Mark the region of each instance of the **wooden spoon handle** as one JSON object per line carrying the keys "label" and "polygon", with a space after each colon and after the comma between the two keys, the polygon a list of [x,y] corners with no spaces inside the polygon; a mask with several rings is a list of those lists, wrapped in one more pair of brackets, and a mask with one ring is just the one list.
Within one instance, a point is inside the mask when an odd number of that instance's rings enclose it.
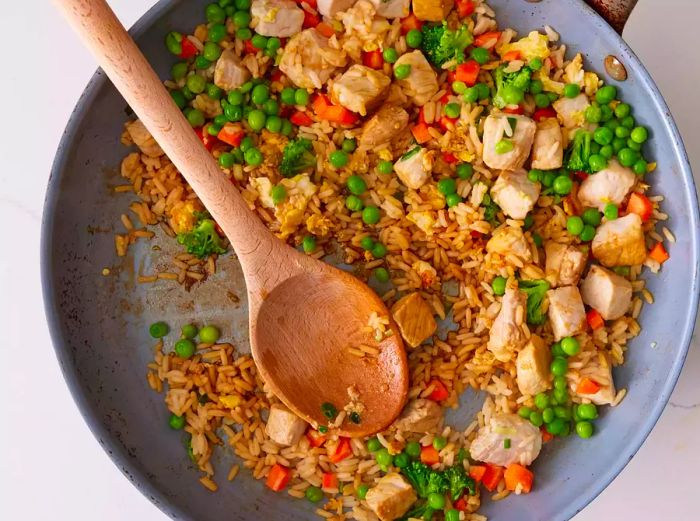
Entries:
{"label": "wooden spoon handle", "polygon": [[182,174],[227,236],[242,263],[260,262],[260,253],[271,250],[276,239],[252,212],[236,188],[222,173],[217,163],[206,149],[174,102],[156,74],[105,0],[53,0],[75,31],[94,55],[104,71],[170,159]]}

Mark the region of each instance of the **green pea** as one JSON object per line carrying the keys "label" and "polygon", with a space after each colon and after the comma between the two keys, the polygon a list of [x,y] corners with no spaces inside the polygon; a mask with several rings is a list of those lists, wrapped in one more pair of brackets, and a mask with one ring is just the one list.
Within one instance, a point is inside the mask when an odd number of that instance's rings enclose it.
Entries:
{"label": "green pea", "polygon": [[475,87],[468,87],[462,95],[463,100],[467,103],[476,103],[479,99],[479,90]]}
{"label": "green pea", "polygon": [[305,496],[307,500],[313,503],[317,503],[323,499],[324,494],[321,488],[313,486],[309,486],[305,491]]}
{"label": "green pea", "polygon": [[434,438],[432,444],[434,449],[439,450],[437,451],[441,450],[446,447],[447,443],[447,440],[443,437],[438,436]]}
{"label": "green pea", "polygon": [[615,136],[619,138],[627,138],[630,134],[630,130],[625,127],[621,126],[618,126],[615,130]]}
{"label": "green pea", "polygon": [[457,95],[463,94],[466,90],[467,89],[467,85],[463,82],[458,80],[453,82],[451,86],[454,93]]}
{"label": "green pea", "polygon": [[375,453],[375,459],[380,466],[388,467],[392,465],[393,459],[386,448],[382,448]]}
{"label": "green pea", "polygon": [[265,125],[266,119],[265,113],[262,110],[256,109],[251,111],[248,115],[248,123],[252,129],[258,131],[262,129]]}
{"label": "green pea", "polygon": [[181,335],[183,338],[192,339],[197,336],[198,330],[197,326],[193,324],[186,324],[181,327]]}
{"label": "green pea", "polygon": [[588,404],[580,404],[578,408],[578,413],[581,418],[585,420],[593,420],[598,417],[598,413],[597,408],[595,404],[590,403]]}
{"label": "green pea", "polygon": [[380,174],[382,174],[387,175],[392,173],[393,169],[393,164],[391,161],[385,160],[380,160],[377,164],[377,169]]}
{"label": "green pea", "polygon": [[359,485],[356,491],[358,499],[363,500],[365,499],[367,494],[369,490],[369,486],[368,485],[363,483]]}
{"label": "green pea", "polygon": [[587,242],[592,241],[595,236],[596,232],[595,228],[593,226],[586,224],[583,229],[580,235],[579,234],[580,239],[584,242]]}
{"label": "green pea", "polygon": [[601,221],[601,214],[597,209],[593,208],[588,208],[583,211],[581,216],[584,223],[593,226],[598,226]]}
{"label": "green pea", "polygon": [[239,89],[235,89],[230,91],[227,95],[227,100],[231,105],[238,106],[242,105],[244,101],[244,95]]}
{"label": "green pea", "polygon": [[357,146],[356,140],[354,139],[344,139],[341,145],[341,150],[342,150],[347,153],[353,153]]}
{"label": "green pea", "polygon": [[604,209],[603,213],[606,219],[606,220],[611,221],[617,219],[618,215],[618,207],[613,203],[608,203],[604,208]]}
{"label": "green pea", "polygon": [[260,34],[256,33],[252,36],[251,40],[251,44],[256,48],[261,50],[266,48],[268,39],[264,36]]}
{"label": "green pea", "polygon": [[533,411],[532,410],[532,409],[526,406],[521,406],[518,410],[518,414],[521,418],[528,419]]}
{"label": "green pea", "polygon": [[185,62],[177,62],[172,66],[171,70],[171,74],[174,80],[177,81],[185,77],[188,71],[188,64]]}
{"label": "green pea", "polygon": [[229,104],[223,109],[224,115],[227,119],[227,120],[232,122],[236,122],[241,120],[243,116],[243,110],[241,106],[237,105],[233,105]]}
{"label": "green pea", "polygon": [[378,282],[385,283],[389,281],[390,279],[390,275],[387,269],[383,267],[379,267],[374,270],[373,274],[375,278]]}
{"label": "green pea", "polygon": [[614,113],[617,118],[622,119],[630,115],[631,111],[631,107],[629,104],[625,103],[619,103],[616,107],[614,111]]}
{"label": "green pea", "polygon": [[177,356],[184,359],[188,359],[193,356],[196,350],[196,346],[192,340],[185,338],[177,341],[174,346],[175,352]]}
{"label": "green pea", "polygon": [[182,430],[186,424],[186,420],[184,416],[180,416],[173,414],[171,414],[168,421],[170,428],[174,430]]}
{"label": "green pea", "polygon": [[546,409],[549,405],[550,401],[549,396],[545,393],[538,393],[534,398],[534,402],[536,407],[541,410]]}
{"label": "green pea", "polygon": [[241,151],[245,153],[247,150],[254,147],[254,143],[252,138],[249,136],[245,136],[241,141],[241,142],[239,147]]}
{"label": "green pea", "polygon": [[648,131],[645,127],[639,126],[634,128],[631,132],[630,137],[634,142],[641,144],[645,142],[648,138]]}
{"label": "green pea", "polygon": [[578,216],[570,216],[567,220],[566,226],[569,233],[575,236],[579,235],[583,229],[584,225],[583,220]]}
{"label": "green pea", "polygon": [[[271,116],[277,116],[280,111],[279,105],[277,101],[273,99],[268,99],[263,103],[262,108],[266,115]],[[281,121],[280,123],[280,129],[281,127]]]}
{"label": "green pea", "polygon": [[613,117],[614,115],[612,109],[607,105],[603,105],[600,107],[601,111],[601,122],[606,122],[610,121]]}
{"label": "green pea", "polygon": [[535,183],[539,182],[544,174],[544,172],[538,169],[531,169],[530,171],[529,169],[527,176],[529,181]]}
{"label": "green pea", "polygon": [[375,437],[368,440],[367,439],[366,446],[368,451],[371,452],[377,452],[383,447],[380,441]]}
{"label": "green pea", "polygon": [[554,414],[556,418],[559,418],[565,420],[570,420],[571,418],[571,410],[570,408],[559,405],[554,407]]}
{"label": "green pea", "polygon": [[220,46],[213,42],[206,42],[204,46],[202,53],[203,57],[211,62],[217,61],[220,56],[222,51]]}
{"label": "green pea", "polygon": [[256,148],[249,148],[244,154],[244,158],[247,165],[254,166],[258,166],[262,163],[264,159],[261,151]]}
{"label": "green pea", "polygon": [[214,344],[218,341],[220,337],[220,331],[216,326],[208,325],[200,329],[199,334],[199,338],[202,343],[209,344]]}
{"label": "green pea", "polygon": [[283,117],[282,122],[282,129],[281,131],[284,136],[290,136],[293,131],[293,126],[289,120]]}
{"label": "green pea", "polygon": [[383,52],[383,57],[384,61],[390,64],[394,63],[398,60],[399,56],[398,51],[394,48],[386,48]]}
{"label": "green pea", "polygon": [[397,79],[401,80],[406,79],[410,75],[411,69],[411,64],[402,64],[394,67],[394,74]]}
{"label": "green pea", "polygon": [[489,51],[487,49],[480,47],[474,47],[470,52],[470,57],[474,60],[481,65],[485,64],[489,61],[490,57]]}
{"label": "green pea", "polygon": [[613,139],[614,135],[613,134],[613,130],[607,127],[599,127],[594,131],[593,138],[595,142],[601,145],[607,145],[611,143]]}
{"label": "green pea", "polygon": [[554,173],[555,172],[548,171],[547,172],[543,172],[540,176],[540,180],[545,187],[551,187],[553,184],[554,180],[556,177]]}
{"label": "green pea", "polygon": [[445,507],[446,501],[444,495],[439,493],[431,493],[428,495],[427,502],[429,507],[434,510],[440,510]]}
{"label": "green pea", "polygon": [[512,141],[508,139],[502,139],[495,144],[495,152],[498,154],[503,154],[513,151],[514,145]]}
{"label": "green pea", "polygon": [[219,157],[219,164],[221,167],[229,169],[233,167],[235,163],[235,158],[233,154],[228,152],[224,152]]}
{"label": "green pea", "polygon": [[208,40],[214,43],[218,43],[225,38],[227,33],[225,25],[221,24],[214,24],[209,28],[208,35]]}
{"label": "green pea", "polygon": [[209,68],[212,64],[212,62],[203,56],[201,55],[200,55],[195,58],[195,68],[200,70],[204,70]]}
{"label": "green pea", "polygon": [[528,65],[534,71],[538,71],[543,66],[543,62],[541,58],[538,57],[531,59]]}
{"label": "green pea", "polygon": [[198,94],[203,92],[206,87],[206,81],[204,77],[197,74],[194,74],[187,77],[186,84],[192,93]]}
{"label": "green pea", "polygon": [[252,1],[253,0],[234,0],[234,2],[236,9],[241,10],[246,10],[250,9]]}
{"label": "green pea", "polygon": [[347,165],[349,161],[349,157],[347,153],[341,150],[336,150],[331,152],[329,156],[329,160],[331,164],[334,168],[342,168]]}
{"label": "green pea", "polygon": [[592,171],[597,172],[602,170],[606,168],[608,163],[606,159],[602,155],[598,154],[592,154],[589,158],[589,165]]}
{"label": "green pea", "polygon": [[263,84],[259,84],[254,87],[251,92],[251,101],[257,105],[261,105],[265,103],[269,98],[269,88]]}
{"label": "green pea", "polygon": [[601,147],[602,146],[594,141],[590,143],[590,153],[593,154],[598,154],[600,150]]}
{"label": "green pea", "polygon": [[460,163],[456,168],[456,173],[459,179],[466,180],[471,178],[473,174],[473,166],[469,163]]}
{"label": "green pea", "polygon": [[534,224],[534,219],[532,215],[528,213],[524,219],[523,222],[523,229],[526,231],[530,229],[531,229]]}
{"label": "green pea", "polygon": [[529,89],[530,93],[534,95],[539,94],[543,92],[543,84],[541,80],[532,80],[530,83]]}
{"label": "green pea", "polygon": [[544,420],[541,412],[537,411],[533,411],[530,415],[529,420],[534,426],[539,427],[544,424]]}
{"label": "green pea", "polygon": [[592,423],[588,421],[580,421],[575,424],[575,429],[578,436],[584,439],[590,438],[594,433],[594,427]]}
{"label": "green pea", "polygon": [[606,105],[615,99],[617,94],[617,90],[615,86],[609,85],[605,85],[599,89],[596,93],[595,97],[597,102],[601,105]]}
{"label": "green pea", "polygon": [[577,97],[580,93],[580,88],[578,84],[572,83],[568,83],[570,84],[566,84],[564,88],[563,93],[566,98],[573,98]]}
{"label": "green pea", "polygon": [[192,127],[198,128],[203,126],[205,122],[205,118],[202,112],[196,109],[191,108],[186,111],[185,115]]}
{"label": "green pea", "polygon": [[361,211],[363,207],[363,204],[360,198],[355,195],[349,195],[346,199],[345,203],[347,208],[352,212]]}
{"label": "green pea", "polygon": [[150,335],[154,338],[162,338],[169,333],[169,326],[164,322],[160,321],[154,323],[150,325],[149,330]]}
{"label": "green pea", "polygon": [[362,211],[362,219],[365,224],[372,225],[378,223],[381,217],[380,210],[375,206],[366,206]]}
{"label": "green pea", "polygon": [[453,194],[448,194],[445,198],[446,203],[449,209],[461,203],[462,199],[460,195],[456,193],[451,193]]}
{"label": "green pea", "polygon": [[564,175],[560,175],[555,178],[553,184],[553,188],[555,193],[561,195],[566,195],[570,193],[573,187],[573,182],[568,176]]}
{"label": "green pea", "polygon": [[421,453],[421,444],[415,441],[411,441],[406,444],[405,449],[405,453],[409,455],[412,458],[418,458]]}
{"label": "green pea", "polygon": [[238,39],[246,41],[251,39],[253,34],[251,30],[247,27],[241,27],[236,30],[235,35]]}
{"label": "green pea", "polygon": [[459,117],[461,112],[461,106],[457,103],[448,103],[443,110],[446,116],[450,118],[454,119]]}
{"label": "green pea", "polygon": [[562,434],[565,428],[565,423],[563,419],[555,418],[550,422],[546,424],[546,431],[555,436]]}
{"label": "green pea", "polygon": [[612,144],[613,149],[614,153],[617,153],[626,146],[626,141],[622,138],[614,138]]}
{"label": "green pea", "polygon": [[445,521],[459,521],[460,519],[460,511],[456,509],[449,509],[451,510],[446,510],[444,516]]}
{"label": "green pea", "polygon": [[631,149],[637,152],[640,152],[643,145],[634,141],[631,138],[627,139],[626,146]]}
{"label": "green pea", "polygon": [[613,147],[610,145],[605,145],[600,148],[599,154],[607,160],[609,160],[613,157],[614,153]]}
{"label": "green pea", "polygon": [[549,106],[550,104],[550,100],[547,94],[541,93],[534,95],[534,97],[535,103],[538,108],[545,108]]}
{"label": "green pea", "polygon": [[387,253],[387,249],[385,245],[381,243],[377,242],[376,242],[371,251],[372,255],[376,258],[381,258],[385,257]]}
{"label": "green pea", "polygon": [[422,43],[423,35],[421,31],[417,29],[411,29],[406,35],[405,37],[407,45],[412,48],[416,48],[420,47]]}
{"label": "green pea", "polygon": [[456,183],[454,179],[450,178],[443,178],[438,181],[437,186],[438,191],[442,194],[446,196],[452,194],[456,192]]}
{"label": "green pea", "polygon": [[513,85],[505,85],[501,90],[501,94],[505,103],[508,105],[516,105],[520,103],[524,99],[524,94],[523,90]]}
{"label": "green pea", "polygon": [[635,126],[635,121],[633,117],[631,116],[627,116],[620,121],[621,126],[630,130],[632,130]]}
{"label": "green pea", "polygon": [[280,94],[280,98],[283,103],[287,105],[295,105],[295,89],[290,87],[285,87]]}
{"label": "green pea", "polygon": [[271,37],[267,40],[266,49],[266,50],[272,52],[276,52],[281,46],[281,40],[277,37]]}
{"label": "green pea", "polygon": [[599,123],[602,118],[602,111],[600,106],[592,104],[586,108],[585,113],[584,111],[584,116],[587,122],[594,123]]}
{"label": "green pea", "polygon": [[269,131],[273,133],[280,133],[282,126],[282,119],[275,115],[270,115],[266,121],[265,128]]}
{"label": "green pea", "polygon": [[547,95],[551,103],[559,99],[559,95],[557,93],[553,92],[547,92]]}
{"label": "green pea", "polygon": [[491,90],[487,84],[483,83],[478,83],[474,86],[478,89],[479,95],[479,101],[487,99],[491,96]]}
{"label": "green pea", "polygon": [[295,92],[295,105],[304,106],[308,105],[309,99],[309,94],[307,90],[299,88]]}
{"label": "green pea", "polygon": [[187,105],[187,100],[182,92],[178,90],[170,91],[170,95],[173,100],[180,110],[184,109]]}
{"label": "green pea", "polygon": [[561,348],[561,343],[559,342],[555,342],[555,343],[551,345],[551,352],[554,357],[561,356],[565,356],[565,354]]}
{"label": "green pea", "polygon": [[373,238],[370,236],[364,236],[360,241],[360,246],[365,250],[371,250],[374,246],[375,242]]}
{"label": "green pea", "polygon": [[183,37],[180,33],[172,31],[167,34],[165,38],[165,43],[166,47],[172,54],[176,55],[180,55],[182,52],[182,41]]}
{"label": "green pea", "polygon": [[554,420],[555,416],[553,408],[549,407],[546,407],[542,412],[543,421],[547,424],[550,423]]}
{"label": "green pea", "polygon": [[639,159],[640,154],[636,151],[629,148],[622,148],[618,153],[618,159],[623,166],[629,167],[633,166],[635,162]]}
{"label": "green pea", "polygon": [[633,170],[636,174],[640,176],[644,175],[647,171],[647,162],[643,159],[639,159],[633,166]]}
{"label": "green pea", "polygon": [[216,3],[212,3],[207,5],[205,9],[205,15],[207,19],[210,23],[222,23],[225,21],[226,15],[223,9]]}
{"label": "green pea", "polygon": [[564,376],[568,369],[568,363],[566,358],[560,357],[556,357],[551,361],[550,369],[551,373],[555,376]]}
{"label": "green pea", "polygon": [[498,296],[501,296],[505,294],[507,279],[501,276],[496,276],[493,280],[491,284],[494,294]]}
{"label": "green pea", "polygon": [[554,389],[565,390],[567,389],[568,384],[565,376],[554,376],[553,381]]}

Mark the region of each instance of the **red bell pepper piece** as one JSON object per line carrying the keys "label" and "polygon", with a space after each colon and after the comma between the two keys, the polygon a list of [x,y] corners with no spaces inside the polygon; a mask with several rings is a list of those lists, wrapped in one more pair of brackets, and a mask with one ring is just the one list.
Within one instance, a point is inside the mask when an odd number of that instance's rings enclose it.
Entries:
{"label": "red bell pepper piece", "polygon": [[477,83],[480,70],[480,65],[474,60],[470,60],[457,66],[455,73],[455,80],[464,82],[468,86],[473,86]]}
{"label": "red bell pepper piece", "polygon": [[455,155],[449,152],[443,152],[442,155],[443,161],[444,161],[449,164],[454,164],[458,161]]}
{"label": "red bell pepper piece", "polygon": [[521,58],[521,54],[519,50],[513,50],[506,52],[502,57],[503,62],[504,61],[513,61],[518,60]]}
{"label": "red bell pepper piece", "polygon": [[402,19],[400,23],[401,25],[401,34],[403,35],[407,34],[410,30],[415,29],[421,30],[423,25],[423,21],[419,20],[413,12],[410,15]]}
{"label": "red bell pepper piece", "polygon": [[446,387],[440,379],[434,379],[429,382],[428,386],[432,386],[433,390],[428,398],[434,401],[443,401],[449,397],[449,393]]}
{"label": "red bell pepper piece", "polygon": [[442,115],[439,121],[440,126],[446,131],[450,129],[453,129],[455,125],[458,120],[458,118],[451,118],[445,115]]}
{"label": "red bell pepper piece", "polygon": [[579,382],[575,391],[579,394],[594,394],[599,391],[601,386],[597,382],[590,378],[584,376]]}
{"label": "red bell pepper piece", "polygon": [[184,35],[181,44],[182,50],[178,57],[185,59],[190,59],[198,54],[198,50],[192,42]]}
{"label": "red bell pepper piece", "polygon": [[304,112],[296,111],[290,118],[290,122],[298,126],[310,126],[313,122],[312,118]]}
{"label": "red bell pepper piece", "polygon": [[538,108],[533,114],[533,119],[538,122],[545,118],[556,118],[557,114],[555,110],[551,107],[547,107],[543,108]]}
{"label": "red bell pepper piece", "polygon": [[518,105],[519,106],[507,107],[503,108],[503,112],[510,114],[520,115],[524,114],[524,109],[522,106]]}
{"label": "red bell pepper piece", "polygon": [[338,489],[338,478],[336,474],[329,472],[324,472],[322,476],[322,489]]}
{"label": "red bell pepper piece", "polygon": [[217,136],[218,139],[234,147],[239,147],[241,142],[245,134],[245,133],[241,126],[233,123],[226,123],[219,132]]}
{"label": "red bell pepper piece", "polygon": [[454,508],[460,511],[465,512],[468,510],[468,506],[466,501],[464,497],[463,497],[454,502],[453,504]]}
{"label": "red bell pepper piece", "polygon": [[330,460],[334,463],[338,463],[343,460],[347,458],[353,454],[349,438],[345,437],[340,437],[337,443],[334,447],[330,448],[328,452]]}
{"label": "red bell pepper piece", "polygon": [[308,440],[311,447],[316,448],[322,446],[325,442],[327,438],[327,435],[322,434],[318,431],[314,429],[309,429],[306,434]]}
{"label": "red bell pepper piece", "polygon": [[304,16],[303,24],[303,28],[311,28],[316,27],[320,24],[321,20],[318,14],[303,10]]}
{"label": "red bell pepper piece", "polygon": [[486,467],[482,465],[471,465],[469,469],[469,476],[473,479],[478,483],[481,482],[486,472]]}
{"label": "red bell pepper piece", "polygon": [[321,22],[316,26],[316,30],[322,35],[327,38],[328,38],[332,37],[335,33],[335,31],[331,25],[325,22]]}
{"label": "red bell pepper piece", "polygon": [[474,46],[479,47],[485,47],[489,48],[493,47],[501,36],[501,31],[490,31],[477,36],[474,42]]}
{"label": "red bell pepper piece", "polygon": [[627,213],[635,213],[640,216],[643,222],[647,221],[651,218],[653,211],[653,204],[645,195],[634,192],[630,196],[627,205]]}
{"label": "red bell pepper piece", "polygon": [[499,483],[503,477],[504,471],[503,467],[493,465],[486,463],[486,470],[482,479],[482,482],[487,489],[492,492],[497,488]]}
{"label": "red bell pepper piece", "polygon": [[475,6],[473,0],[456,0],[455,5],[459,16],[463,18],[472,15],[475,9]]}
{"label": "red bell pepper piece", "polygon": [[382,53],[379,49],[372,51],[362,51],[362,63],[366,66],[378,70],[383,68],[384,61],[383,58]]}
{"label": "red bell pepper piece", "polygon": [[266,486],[274,491],[279,491],[285,488],[291,478],[291,470],[288,468],[279,464],[275,464],[270,470],[266,482]]}
{"label": "red bell pepper piece", "polygon": [[211,151],[213,147],[216,142],[216,138],[204,131],[204,127],[198,127],[193,129],[197,135],[204,145],[207,150]]}
{"label": "red bell pepper piece", "polygon": [[244,43],[244,52],[248,54],[256,54],[260,50],[253,46],[253,45],[251,40],[245,40]]}

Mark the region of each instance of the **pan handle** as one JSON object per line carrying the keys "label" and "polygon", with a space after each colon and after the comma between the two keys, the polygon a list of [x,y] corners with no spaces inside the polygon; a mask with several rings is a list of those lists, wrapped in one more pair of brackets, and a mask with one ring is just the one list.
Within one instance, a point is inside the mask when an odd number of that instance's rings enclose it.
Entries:
{"label": "pan handle", "polygon": [[590,6],[618,32],[620,35],[630,15],[638,0],[584,0]]}

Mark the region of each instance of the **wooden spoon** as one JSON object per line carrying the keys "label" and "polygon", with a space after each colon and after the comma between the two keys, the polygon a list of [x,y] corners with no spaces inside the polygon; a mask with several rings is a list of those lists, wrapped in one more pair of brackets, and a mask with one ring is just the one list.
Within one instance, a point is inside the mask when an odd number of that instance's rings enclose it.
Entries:
{"label": "wooden spoon", "polygon": [[[54,0],[57,5],[119,91],[193,189],[229,239],[242,266],[247,286],[250,315],[250,341],[253,355],[260,373],[273,392],[294,412],[314,425],[326,425],[330,422],[322,413],[322,403],[332,403],[340,413],[350,401],[348,390],[354,386],[364,407],[358,424],[345,420],[340,428],[341,435],[362,436],[383,430],[398,416],[406,400],[408,384],[406,356],[400,334],[382,301],[371,289],[351,275],[298,252],[271,234],[252,211],[203,145],[127,32],[104,0]],[[367,325],[372,314],[388,318],[387,334],[379,336]],[[363,344],[378,348],[379,356],[358,358],[347,350]]]}

